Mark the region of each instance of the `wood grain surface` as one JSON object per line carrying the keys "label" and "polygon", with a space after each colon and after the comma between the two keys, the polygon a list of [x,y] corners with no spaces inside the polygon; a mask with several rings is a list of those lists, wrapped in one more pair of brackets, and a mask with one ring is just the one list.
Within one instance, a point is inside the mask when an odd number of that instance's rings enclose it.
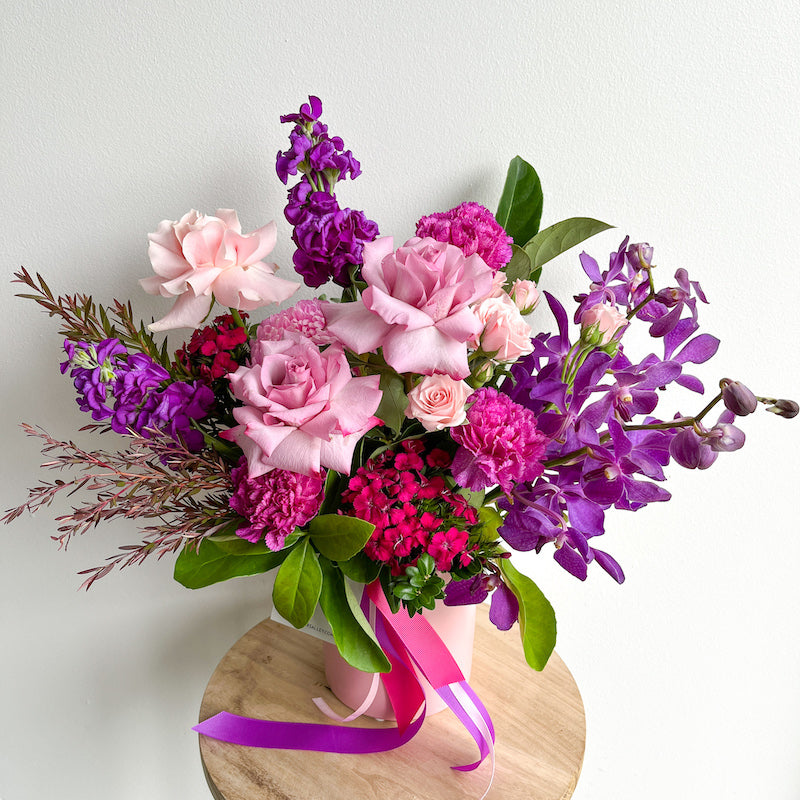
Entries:
{"label": "wood grain surface", "polygon": [[[470,763],[477,757],[477,746],[455,716],[447,710],[427,718],[416,738],[392,752],[366,755],[347,755],[241,747],[200,736],[201,761],[214,800],[445,800],[481,797],[489,783],[492,768],[487,761],[472,773],[450,770],[451,765]],[[479,608],[473,670],[470,682],[490,712],[496,731],[496,775],[488,798],[495,800],[564,800],[572,796],[581,768],[585,743],[585,717],[579,690],[562,660],[554,653],[543,673],[534,672],[525,664],[517,629],[502,633],[489,623],[486,606]],[[221,711],[279,721],[328,723],[311,702],[311,697],[322,695],[337,712],[348,713],[325,686],[320,640],[268,620],[254,627],[229,650],[213,673],[202,702],[199,717],[201,721]],[[389,724],[363,717],[352,724],[361,727],[385,727]]]}

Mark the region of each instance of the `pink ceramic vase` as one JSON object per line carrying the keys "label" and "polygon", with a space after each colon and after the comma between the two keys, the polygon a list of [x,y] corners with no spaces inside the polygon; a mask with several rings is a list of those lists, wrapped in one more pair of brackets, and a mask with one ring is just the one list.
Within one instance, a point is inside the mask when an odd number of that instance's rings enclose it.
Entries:
{"label": "pink ceramic vase", "polygon": [[[433,611],[424,610],[423,615],[437,633],[452,654],[467,681],[470,677],[473,649],[476,615],[476,605],[445,606],[440,600]],[[340,655],[335,645],[326,643],[323,648],[325,672],[329,687],[337,698],[353,710],[359,708],[367,697],[373,682],[373,674],[361,671],[348,664]],[[381,681],[375,698],[364,713],[378,719],[395,719],[389,698]],[[425,694],[428,715],[445,710],[446,704],[429,683],[417,672]],[[398,614],[407,614],[405,610],[401,608]]]}

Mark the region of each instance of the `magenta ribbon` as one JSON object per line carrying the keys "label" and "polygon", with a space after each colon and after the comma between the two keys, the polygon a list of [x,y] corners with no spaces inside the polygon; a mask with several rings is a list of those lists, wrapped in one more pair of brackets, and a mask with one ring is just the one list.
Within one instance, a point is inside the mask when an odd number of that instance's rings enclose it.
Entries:
{"label": "magenta ribbon", "polygon": [[366,587],[361,606],[373,603],[377,610],[375,630],[378,641],[390,662],[392,669],[381,677],[395,713],[397,727],[380,729],[321,724],[281,722],[249,718],[223,711],[195,726],[193,730],[212,738],[244,746],[354,754],[390,751],[406,743],[420,730],[425,717],[424,693],[414,666],[440,695],[476,741],[481,757],[473,763],[452,768],[459,770],[474,770],[490,755],[494,763],[494,729],[488,712],[467,682],[452,655],[428,622],[420,614],[413,617],[391,612],[380,585],[376,582]]}

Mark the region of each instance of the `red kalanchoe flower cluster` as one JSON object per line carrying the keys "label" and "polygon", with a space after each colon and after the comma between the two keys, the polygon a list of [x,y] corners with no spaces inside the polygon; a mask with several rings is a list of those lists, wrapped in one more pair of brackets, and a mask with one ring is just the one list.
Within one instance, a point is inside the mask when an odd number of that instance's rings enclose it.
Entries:
{"label": "red kalanchoe flower cluster", "polygon": [[[210,385],[215,381],[223,378],[229,373],[235,372],[248,353],[245,345],[248,340],[247,329],[238,325],[231,314],[217,316],[211,325],[195,330],[189,342],[176,352],[177,362],[191,375]],[[242,320],[246,322],[248,314],[241,313]]]}
{"label": "red kalanchoe flower cluster", "polygon": [[358,517],[376,526],[364,550],[371,559],[388,564],[393,575],[403,574],[407,566],[415,564],[420,555],[427,553],[434,559],[438,570],[447,571],[455,567],[466,567],[472,560],[474,547],[469,546],[469,529],[478,523],[477,512],[463,496],[449,489],[440,473],[450,465],[450,457],[444,450],[436,449],[426,453],[424,444],[417,440],[403,441],[399,452],[386,451],[356,471],[343,494],[343,513]]}

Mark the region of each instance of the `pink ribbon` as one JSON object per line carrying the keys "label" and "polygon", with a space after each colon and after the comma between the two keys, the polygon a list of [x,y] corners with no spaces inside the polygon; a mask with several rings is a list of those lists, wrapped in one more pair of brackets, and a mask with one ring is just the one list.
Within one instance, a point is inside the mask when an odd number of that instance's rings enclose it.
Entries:
{"label": "pink ribbon", "polygon": [[420,730],[425,717],[424,693],[414,666],[445,701],[477,743],[481,757],[473,763],[452,768],[463,771],[476,769],[488,755],[492,762],[492,782],[494,774],[494,729],[488,712],[467,682],[452,655],[428,622],[420,615],[392,614],[379,583],[375,582],[365,588],[362,606],[372,603],[377,612],[374,625],[377,638],[391,664],[391,671],[380,675],[395,713],[397,727],[380,729],[321,724],[280,722],[255,719],[222,712],[194,726],[193,730],[212,738],[245,746],[343,753],[361,753],[384,752],[405,744]]}

